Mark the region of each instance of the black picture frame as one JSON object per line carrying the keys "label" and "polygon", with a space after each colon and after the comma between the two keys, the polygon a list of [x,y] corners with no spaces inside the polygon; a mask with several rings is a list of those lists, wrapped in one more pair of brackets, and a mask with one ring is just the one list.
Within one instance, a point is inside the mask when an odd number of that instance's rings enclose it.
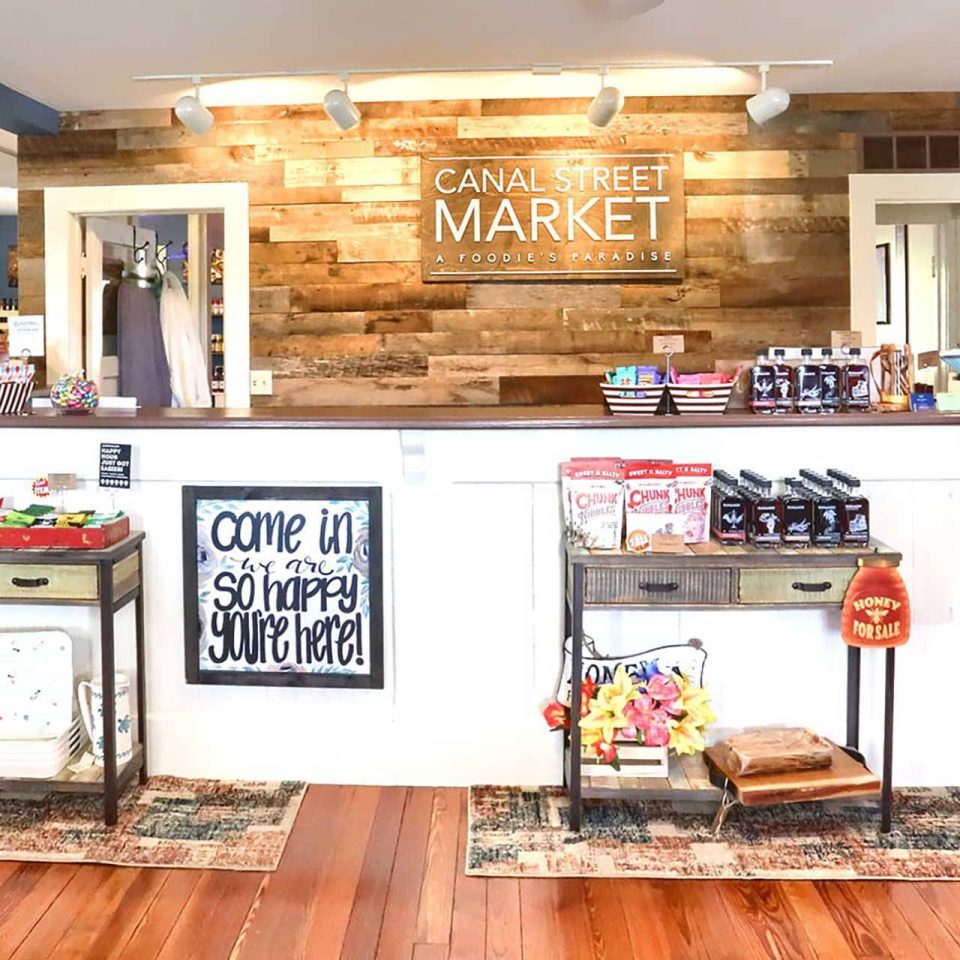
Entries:
{"label": "black picture frame", "polygon": [[876,289],[876,324],[881,325],[888,325],[892,324],[891,301],[891,246],[889,242],[876,244],[876,264],[877,268]]}
{"label": "black picture frame", "polygon": [[[382,488],[371,486],[353,487],[331,486],[186,486],[182,488],[184,649],[186,682],[191,684],[384,689],[383,638],[383,543]],[[200,669],[200,609],[198,565],[198,503],[211,500],[292,501],[366,501],[369,512],[369,553],[367,579],[369,586],[369,633],[367,648],[370,671],[364,674],[319,673],[267,670]]]}

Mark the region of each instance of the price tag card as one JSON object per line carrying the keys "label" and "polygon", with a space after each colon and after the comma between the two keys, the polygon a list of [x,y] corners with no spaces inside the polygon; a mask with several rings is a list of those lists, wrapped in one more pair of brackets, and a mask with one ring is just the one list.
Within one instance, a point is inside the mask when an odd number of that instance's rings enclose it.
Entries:
{"label": "price tag card", "polygon": [[43,356],[45,352],[44,327],[44,315],[22,315],[8,317],[8,351],[11,359],[18,359],[25,354],[31,357]]}
{"label": "price tag card", "polygon": [[657,354],[676,353],[684,353],[684,337],[681,333],[677,335],[665,335],[653,337],[653,352]]}
{"label": "price tag card", "polygon": [[102,443],[100,447],[99,487],[118,489],[129,489],[131,485],[131,472],[132,446],[128,444]]}

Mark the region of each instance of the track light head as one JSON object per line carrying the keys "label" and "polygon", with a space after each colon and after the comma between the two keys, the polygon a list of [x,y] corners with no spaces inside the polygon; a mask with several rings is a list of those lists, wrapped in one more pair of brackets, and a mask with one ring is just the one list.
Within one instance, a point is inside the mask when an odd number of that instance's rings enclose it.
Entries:
{"label": "track light head", "polygon": [[624,104],[624,98],[622,93],[617,87],[606,85],[606,70],[600,73],[601,88],[589,106],[586,114],[589,122],[594,126],[601,128],[607,127],[619,114]]}
{"label": "track light head", "polygon": [[361,117],[360,111],[350,97],[347,90],[348,76],[344,74],[343,81],[343,89],[334,88],[325,95],[323,102],[324,109],[330,119],[343,131],[350,130],[359,124]]}
{"label": "track light head", "polygon": [[194,82],[194,93],[180,98],[176,103],[174,109],[176,116],[191,133],[198,135],[205,133],[211,129],[214,123],[213,114],[202,103],[200,99],[200,77],[195,77]]}
{"label": "track light head", "polygon": [[768,64],[760,64],[761,92],[747,100],[746,109],[750,117],[757,125],[761,125],[782,114],[790,107],[790,94],[784,88],[767,86]]}

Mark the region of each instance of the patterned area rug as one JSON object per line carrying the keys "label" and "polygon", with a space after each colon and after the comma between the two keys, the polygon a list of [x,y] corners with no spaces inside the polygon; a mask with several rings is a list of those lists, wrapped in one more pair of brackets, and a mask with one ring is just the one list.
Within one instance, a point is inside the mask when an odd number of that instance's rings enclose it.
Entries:
{"label": "patterned area rug", "polygon": [[676,810],[670,802],[587,801],[584,806],[583,829],[579,835],[569,832],[566,794],[559,788],[474,787],[470,789],[467,874],[489,876],[573,876],[750,879],[960,879],[960,788],[895,790],[894,829],[889,835],[880,834],[877,802],[837,801],[758,808],[734,807],[718,839],[711,837],[711,813]]}
{"label": "patterned area rug", "polygon": [[86,795],[52,793],[42,797],[20,798],[0,795],[0,860],[93,862],[117,865],[264,871],[275,871],[284,849],[305,791],[303,782],[232,782],[151,777],[146,786],[134,785],[121,798],[118,825],[106,828],[102,818],[102,800]]}

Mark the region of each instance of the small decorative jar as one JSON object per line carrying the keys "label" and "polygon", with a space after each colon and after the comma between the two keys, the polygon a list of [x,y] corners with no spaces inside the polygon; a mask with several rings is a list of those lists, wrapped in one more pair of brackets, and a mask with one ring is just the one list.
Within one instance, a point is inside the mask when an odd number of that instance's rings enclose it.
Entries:
{"label": "small decorative jar", "polygon": [[55,383],[51,390],[50,397],[55,409],[64,414],[85,414],[93,412],[99,405],[99,391],[95,382],[86,378],[83,371],[62,377]]}

